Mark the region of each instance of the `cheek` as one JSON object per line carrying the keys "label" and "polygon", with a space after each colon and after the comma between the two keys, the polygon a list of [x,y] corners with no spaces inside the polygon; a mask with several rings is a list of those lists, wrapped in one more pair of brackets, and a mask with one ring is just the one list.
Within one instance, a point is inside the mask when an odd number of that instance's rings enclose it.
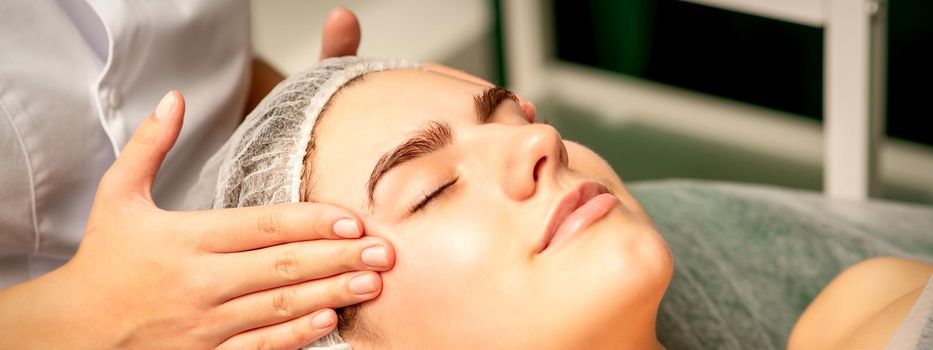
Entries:
{"label": "cheek", "polygon": [[[497,215],[507,211],[491,209],[484,211],[475,209],[485,206],[471,206],[466,208],[454,203],[440,204],[426,210],[416,224],[400,225],[384,236],[396,247],[396,265],[392,270],[383,274],[384,288],[381,296],[370,304],[368,308],[373,320],[383,324],[386,332],[399,335],[399,339],[455,339],[466,329],[473,329],[471,323],[492,311],[485,309],[509,287],[500,281],[512,279],[524,266],[517,258],[512,241],[515,235],[505,234],[509,229]],[[405,324],[397,322],[398,315],[407,315]]]}
{"label": "cheek", "polygon": [[488,252],[489,241],[488,237],[484,237],[471,233],[481,225],[476,222],[457,220],[451,220],[439,225],[409,232],[420,236],[416,239],[410,240],[400,244],[401,253],[412,265],[425,272],[440,274],[443,273],[444,277],[451,277],[447,273],[470,274],[474,267],[483,263]]}
{"label": "cheek", "polygon": [[501,233],[507,229],[500,224],[494,212],[482,213],[480,209],[473,208],[469,210],[437,210],[417,228],[410,228],[401,234],[407,237],[397,243],[400,263],[396,268],[401,278],[404,272],[404,283],[424,293],[426,297],[449,298],[462,299],[466,295],[460,295],[464,290],[459,287],[471,287],[465,290],[476,289],[475,283],[488,278],[495,273],[492,267],[509,265],[514,265],[509,250],[508,237]]}
{"label": "cheek", "polygon": [[605,182],[612,187],[620,191],[624,191],[624,186],[621,180],[613,169],[604,159],[588,148],[573,141],[563,140],[564,144],[567,150],[569,161],[568,167],[572,170],[594,177]]}
{"label": "cheek", "polygon": [[630,211],[637,221],[648,225],[653,226],[652,220],[634,197],[627,189],[622,181],[614,170],[604,159],[588,148],[572,141],[563,141],[567,150],[569,161],[568,167],[572,170],[589,176],[606,184],[610,191],[618,197],[626,210]]}

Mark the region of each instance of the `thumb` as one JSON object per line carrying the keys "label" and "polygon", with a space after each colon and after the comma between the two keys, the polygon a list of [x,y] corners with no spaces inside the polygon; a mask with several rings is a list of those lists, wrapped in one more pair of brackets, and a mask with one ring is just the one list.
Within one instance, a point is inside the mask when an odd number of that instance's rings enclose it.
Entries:
{"label": "thumb", "polygon": [[356,55],[361,39],[361,29],[356,15],[351,11],[342,7],[337,7],[330,12],[327,18],[323,30],[320,60],[332,57],[338,57],[352,55]]}
{"label": "thumb", "polygon": [[119,196],[129,196],[141,195],[151,202],[151,190],[152,184],[165,156],[174,144],[181,130],[185,108],[183,96],[177,91],[170,91],[160,101],[155,112],[140,125],[105,175],[101,182],[100,191],[107,194]]}

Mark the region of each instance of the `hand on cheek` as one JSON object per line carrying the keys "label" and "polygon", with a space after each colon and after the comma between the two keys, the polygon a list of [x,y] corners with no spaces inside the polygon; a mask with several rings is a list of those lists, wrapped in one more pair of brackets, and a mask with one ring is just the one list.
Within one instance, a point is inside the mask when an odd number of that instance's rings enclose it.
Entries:
{"label": "hand on cheek", "polygon": [[[363,237],[363,223],[350,210],[317,203],[291,203],[254,207],[185,212],[163,211],[153,201],[150,191],[163,160],[180,133],[185,106],[182,95],[174,90],[165,96],[153,115],[144,121],[101,180],[78,253],[65,266],[35,280],[0,293],[0,348],[108,348],[112,347],[213,348],[297,348],[308,344],[336,328],[337,319],[333,309],[369,300],[381,294],[380,272],[393,268],[395,252],[387,241],[376,237]],[[8,328],[12,334],[51,334],[43,337],[7,337]]]}

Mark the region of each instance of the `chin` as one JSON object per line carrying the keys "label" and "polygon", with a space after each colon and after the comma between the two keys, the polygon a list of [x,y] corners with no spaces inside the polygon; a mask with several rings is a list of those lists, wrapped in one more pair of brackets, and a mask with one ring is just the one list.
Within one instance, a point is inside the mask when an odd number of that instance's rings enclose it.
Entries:
{"label": "chin", "polygon": [[589,243],[580,245],[593,263],[592,275],[593,283],[601,283],[603,292],[599,292],[598,298],[612,303],[618,303],[620,307],[640,307],[644,305],[653,305],[656,309],[671,279],[673,268],[673,258],[669,248],[650,220],[641,220],[617,209],[607,217],[588,228]]}
{"label": "chin", "polygon": [[589,344],[589,340],[607,339],[618,336],[643,338],[655,336],[655,325],[661,300],[670,282],[673,269],[672,255],[667,245],[650,222],[631,218],[621,212],[615,212],[587,228],[573,245],[569,245],[563,248],[573,248],[573,254],[567,254],[573,262],[564,264],[568,268],[574,267],[576,280],[567,282],[578,285],[574,291],[582,293],[574,296],[577,304],[564,310],[574,310],[563,319],[577,321],[570,339],[582,340],[582,344]]}

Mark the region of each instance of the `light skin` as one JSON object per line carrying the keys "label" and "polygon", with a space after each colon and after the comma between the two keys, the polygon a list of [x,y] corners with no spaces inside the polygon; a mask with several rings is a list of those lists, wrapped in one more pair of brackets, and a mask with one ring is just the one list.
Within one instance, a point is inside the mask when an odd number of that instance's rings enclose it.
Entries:
{"label": "light skin", "polygon": [[[438,300],[438,286],[446,282],[483,296],[495,295],[504,288],[512,292],[507,300],[531,304],[542,322],[528,334],[551,330],[555,337],[542,345],[517,336],[505,340],[507,344],[560,348],[560,344],[583,344],[590,348],[619,348],[621,343],[640,348],[657,347],[653,327],[657,305],[653,291],[662,290],[665,282],[656,287],[639,286],[623,293],[617,307],[628,311],[623,319],[597,313],[597,320],[610,319],[600,328],[589,314],[584,317],[557,306],[547,310],[526,300],[556,298],[557,292],[540,293],[519,286],[509,290],[499,266],[486,264],[472,282],[440,279],[431,284],[415,274],[429,267],[442,277],[445,271],[427,254],[415,253],[429,244],[405,239],[400,224],[369,215],[362,219],[349,210],[327,204],[307,203],[186,213],[161,210],[152,201],[149,191],[160,164],[180,131],[185,102],[179,92],[172,92],[166,102],[141,126],[101,182],[84,240],[76,257],[64,267],[32,281],[0,291],[0,348],[288,348],[300,347],[333,330],[335,323],[333,309],[378,297],[383,284],[379,274],[364,271],[385,271],[396,261],[391,242],[404,242],[413,261],[386,275],[387,284],[399,283],[398,291],[386,290],[387,301],[367,304],[361,323],[387,325],[375,330],[400,332],[400,339],[383,337],[383,345],[404,348],[408,345],[455,348],[479,339],[447,327],[429,328],[436,337],[452,336],[457,343],[440,343],[444,338],[410,339],[416,328],[399,325],[398,315],[411,314],[412,308],[398,306],[405,288],[418,288]],[[626,280],[665,280],[664,267],[655,272],[635,269],[622,258],[580,268],[581,276],[545,277],[546,272],[569,275],[557,257],[549,263],[525,262],[511,271],[540,272],[522,280],[524,287],[554,287],[566,291],[568,286],[596,285],[597,276],[627,275]],[[359,26],[351,12],[339,9],[326,25],[322,57],[354,54],[359,41]],[[514,324],[476,323],[477,309],[461,316],[457,308],[439,320],[486,332],[507,330],[519,335],[530,331]],[[643,214],[614,175],[601,178],[621,198],[625,213],[616,212],[602,221],[610,222],[620,215],[631,218],[629,225]],[[576,175],[612,172],[602,160],[590,162],[573,155],[564,166]],[[598,239],[594,238],[570,240],[564,250],[578,252],[572,263],[598,260],[585,247]],[[376,246],[386,250],[386,266],[366,265],[362,251]],[[433,65],[429,69],[484,87],[485,81],[446,67]],[[360,294],[350,291],[350,278],[368,275],[375,290]],[[621,288],[623,281],[612,280],[585,291],[595,298]],[[261,96],[282,77],[272,74],[260,85],[257,70],[251,95]],[[479,257],[464,248],[436,238],[435,243],[476,263]],[[462,228],[445,234],[464,239],[468,247],[481,247],[493,240],[466,236]],[[514,250],[499,247],[498,261],[515,263],[520,239],[512,239]],[[640,246],[640,240],[628,245],[606,237],[610,234],[585,234],[628,249]],[[891,309],[902,310],[916,295],[909,292],[895,299]],[[534,120],[534,106],[520,98],[516,108]],[[568,155],[590,152],[573,143],[564,142]],[[363,234],[364,224],[377,227],[366,239],[341,240]],[[475,232],[528,233],[524,226],[510,229]],[[585,231],[614,231],[600,227],[617,225],[598,222]],[[420,233],[449,231],[420,224]],[[488,219],[468,223],[481,226],[493,223]],[[650,237],[643,223],[636,225],[645,237]],[[356,34],[342,35],[346,27],[355,27]],[[499,205],[517,197],[496,197]],[[487,287],[487,274],[498,283]],[[644,243],[654,251],[658,243]],[[369,343],[350,337],[363,347]],[[649,253],[634,249],[636,254],[656,255]],[[499,316],[501,309],[487,310]]]}
{"label": "light skin", "polygon": [[[369,74],[337,93],[314,130],[314,150],[306,167],[307,198],[355,209],[367,226],[369,235],[384,238],[395,246],[399,259],[395,269],[382,275],[386,285],[380,298],[360,305],[349,329],[342,329],[342,336],[357,349],[403,349],[422,348],[455,349],[495,348],[510,349],[642,349],[661,348],[654,332],[658,305],[671,277],[672,257],[647,215],[611,168],[598,155],[574,142],[563,140],[551,126],[532,123],[519,102],[503,97],[486,119],[476,98],[492,90],[489,83],[466,80],[429,70],[401,70]],[[845,271],[824,290],[803,315],[788,343],[790,348],[877,349],[887,344],[933,272],[932,264],[896,258],[881,258],[865,261]],[[564,242],[538,254],[536,248],[551,209],[564,193],[586,179],[602,183],[619,199],[620,205]],[[429,130],[443,130],[447,125],[450,139],[384,171],[393,152]]]}
{"label": "light skin", "polygon": [[914,260],[890,257],[883,257],[866,260],[846,269],[829,284],[806,309],[792,331],[788,344],[788,349],[882,349],[887,345],[910,310],[916,302],[933,272],[933,264]]}
{"label": "light skin", "polygon": [[[503,98],[484,123],[478,119],[474,97],[483,95],[491,86],[431,71],[401,70],[373,73],[337,94],[315,130],[316,149],[310,163],[314,186],[308,190],[312,200],[351,208],[360,213],[369,235],[385,239],[395,245],[398,262],[391,272],[382,274],[386,287],[379,298],[362,306],[357,322],[359,331],[343,334],[356,348],[441,348],[445,349],[504,348],[565,349],[569,348],[646,349],[659,347],[654,328],[659,303],[670,278],[673,263],[668,248],[645,213],[604,160],[584,146],[561,139],[554,127],[532,123],[517,100]],[[619,199],[619,205],[569,239],[538,254],[536,250],[550,212],[565,194],[586,180],[602,183]],[[446,123],[453,138],[446,146],[388,170],[374,186],[371,204],[368,187],[373,169],[381,157],[432,123]],[[444,191],[422,206],[424,197],[451,183]]]}
{"label": "light skin", "polygon": [[[365,225],[354,212],[340,207],[317,203],[294,203],[269,206],[193,212],[174,212],[161,209],[152,201],[150,190],[160,165],[180,133],[186,103],[181,94],[175,90],[166,95],[153,114],[142,123],[101,180],[83,239],[76,255],[66,265],[40,277],[0,291],[0,349],[212,348],[225,349],[259,348],[292,349],[304,346],[336,328],[335,309],[377,297],[383,283],[378,273],[390,269],[396,259],[390,242],[378,237],[362,237]],[[332,12],[325,25],[321,58],[355,54],[359,40],[359,23],[351,12],[342,8]],[[274,74],[263,77],[254,76],[251,94],[261,96],[281,77]],[[354,278],[364,278],[363,288],[352,288]],[[385,255],[364,254],[367,248],[375,248]]]}

